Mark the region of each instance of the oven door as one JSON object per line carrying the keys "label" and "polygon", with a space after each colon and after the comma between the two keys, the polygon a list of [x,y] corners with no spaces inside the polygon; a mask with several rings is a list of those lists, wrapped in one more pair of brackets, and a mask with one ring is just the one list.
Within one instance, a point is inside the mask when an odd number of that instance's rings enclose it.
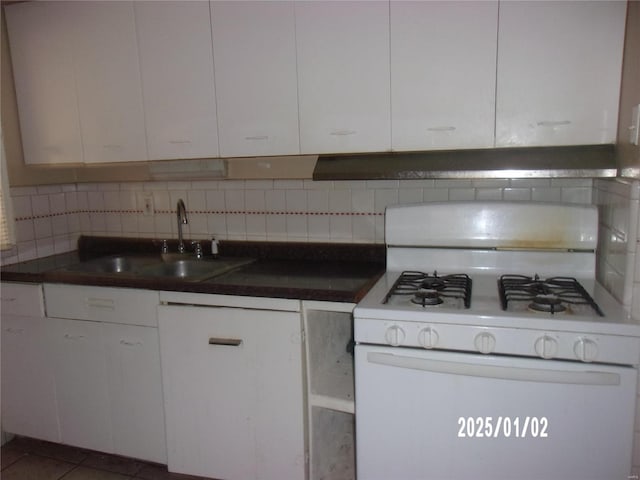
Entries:
{"label": "oven door", "polygon": [[358,480],[470,479],[514,480],[626,479],[630,473],[637,370],[633,368],[559,361],[364,345],[356,345],[356,439]]}

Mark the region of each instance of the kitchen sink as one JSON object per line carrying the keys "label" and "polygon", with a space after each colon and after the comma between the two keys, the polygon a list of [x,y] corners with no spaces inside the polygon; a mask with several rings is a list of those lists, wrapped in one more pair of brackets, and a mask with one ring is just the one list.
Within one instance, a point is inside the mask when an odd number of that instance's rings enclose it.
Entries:
{"label": "kitchen sink", "polygon": [[240,266],[250,263],[254,259],[246,258],[203,259],[186,258],[169,260],[147,266],[139,270],[138,274],[142,276],[178,278],[192,280],[202,280],[219,275]]}
{"label": "kitchen sink", "polygon": [[251,263],[254,259],[237,257],[198,259],[188,254],[169,254],[160,256],[116,255],[93,259],[65,267],[61,270],[69,272],[100,275],[107,274],[162,278],[173,278],[198,281],[213,277],[229,271],[237,267]]}
{"label": "kitchen sink", "polygon": [[74,272],[102,274],[135,273],[140,269],[146,266],[154,263],[158,261],[156,257],[118,255],[114,256],[103,257],[82,262],[64,268],[64,270]]}

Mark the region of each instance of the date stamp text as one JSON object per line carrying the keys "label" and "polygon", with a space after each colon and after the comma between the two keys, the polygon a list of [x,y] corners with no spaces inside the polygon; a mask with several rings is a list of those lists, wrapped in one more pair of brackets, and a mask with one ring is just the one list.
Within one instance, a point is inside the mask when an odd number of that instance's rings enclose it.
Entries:
{"label": "date stamp text", "polygon": [[497,417],[488,416],[484,417],[458,417],[457,423],[458,427],[457,438],[548,438],[548,433],[549,423],[547,417],[527,416],[520,417],[500,416]]}

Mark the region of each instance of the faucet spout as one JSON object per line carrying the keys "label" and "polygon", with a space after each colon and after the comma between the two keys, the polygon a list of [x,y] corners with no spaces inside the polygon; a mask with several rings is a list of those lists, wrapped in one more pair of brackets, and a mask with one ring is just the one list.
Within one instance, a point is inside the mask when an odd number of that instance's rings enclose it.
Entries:
{"label": "faucet spout", "polygon": [[183,238],[182,224],[188,224],[188,219],[184,202],[182,199],[179,199],[176,206],[177,214],[178,242],[178,253],[184,253],[185,250]]}

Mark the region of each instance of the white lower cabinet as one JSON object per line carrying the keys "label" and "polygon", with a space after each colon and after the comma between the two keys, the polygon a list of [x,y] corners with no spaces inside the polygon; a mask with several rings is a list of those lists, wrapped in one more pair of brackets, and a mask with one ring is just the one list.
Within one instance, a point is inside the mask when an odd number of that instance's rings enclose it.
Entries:
{"label": "white lower cabinet", "polygon": [[50,344],[49,352],[57,399],[57,414],[60,427],[60,441],[63,443],[166,464],[166,445],[164,429],[164,417],[156,309],[159,302],[157,292],[141,290],[64,285],[45,285],[45,296],[47,304],[46,336]]}
{"label": "white lower cabinet", "polygon": [[0,291],[2,303],[1,318],[1,406],[2,431],[55,442],[61,441],[56,409],[56,392],[49,352],[50,345],[46,336],[46,321],[44,314],[41,285],[10,283],[3,283]]}
{"label": "white lower cabinet", "polygon": [[[231,480],[272,479],[304,479],[306,470],[305,455],[301,320],[299,311],[258,310],[261,301],[245,302],[253,308],[234,308],[215,306],[160,305],[159,310],[160,344],[167,430],[169,471]],[[188,301],[195,304],[201,298],[208,303],[211,296],[190,294]],[[282,300],[287,304],[300,304],[289,300]]]}

